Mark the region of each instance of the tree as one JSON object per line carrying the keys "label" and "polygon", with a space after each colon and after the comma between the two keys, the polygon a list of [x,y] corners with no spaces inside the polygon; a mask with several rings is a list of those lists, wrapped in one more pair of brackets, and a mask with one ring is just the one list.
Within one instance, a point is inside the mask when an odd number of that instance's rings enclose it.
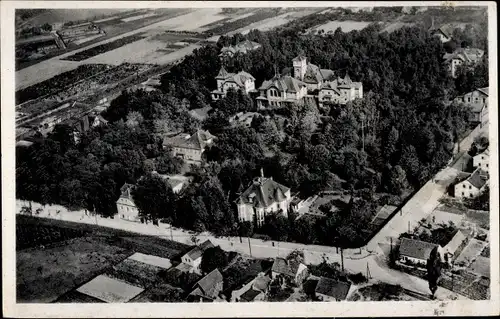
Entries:
{"label": "tree", "polygon": [[427,277],[429,285],[429,288],[431,292],[433,297],[437,289],[439,280],[441,275],[441,258],[440,254],[438,250],[438,245],[431,251],[429,258],[427,260]]}
{"label": "tree", "polygon": [[402,194],[408,187],[408,183],[406,177],[406,173],[401,166],[397,165],[396,164],[390,171],[389,179],[387,188],[389,192],[393,194],[398,195]]}
{"label": "tree", "polygon": [[225,252],[218,246],[216,247],[212,247],[205,250],[203,254],[201,263],[200,268],[205,275],[216,269],[222,270],[228,263],[228,258]]}
{"label": "tree", "polygon": [[132,196],[135,203],[139,210],[139,215],[148,219],[153,220],[165,218],[174,214],[173,210],[175,206],[175,196],[169,184],[160,176],[148,174],[138,182],[136,187],[132,190]]}
{"label": "tree", "polygon": [[253,223],[249,221],[244,221],[239,223],[239,236],[246,237],[250,237],[252,236],[254,231],[253,227]]}

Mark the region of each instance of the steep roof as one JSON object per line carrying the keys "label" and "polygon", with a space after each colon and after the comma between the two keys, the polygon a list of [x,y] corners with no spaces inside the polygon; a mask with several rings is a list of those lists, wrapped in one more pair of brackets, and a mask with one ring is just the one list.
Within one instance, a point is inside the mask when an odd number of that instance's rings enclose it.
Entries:
{"label": "steep roof", "polygon": [[345,300],[349,292],[351,285],[351,283],[344,282],[325,277],[320,277],[316,287],[315,292],[335,298],[337,300]]}
{"label": "steep roof", "polygon": [[455,252],[458,248],[463,242],[466,238],[466,237],[459,229],[452,238],[446,245],[446,248],[452,252]]}
{"label": "steep roof", "polygon": [[216,247],[209,241],[211,240],[206,240],[206,241],[190,250],[187,254],[192,260],[195,260],[202,256],[204,252],[206,249]]}
{"label": "steep roof", "polygon": [[187,148],[191,149],[202,150],[209,144],[208,141],[216,137],[207,131],[201,130],[197,130],[192,136],[186,135],[179,135],[172,137],[168,137],[164,138],[163,144],[181,148]]}
{"label": "steep roof", "polygon": [[277,273],[286,275],[291,277],[295,277],[301,263],[296,261],[292,260],[287,261],[287,260],[283,258],[277,257],[274,261],[272,268],[272,272],[276,272]]}
{"label": "steep roof", "polygon": [[297,62],[297,61],[301,61],[307,59],[304,55],[298,55],[298,56],[292,59],[292,61]]}
{"label": "steep roof", "polygon": [[483,87],[485,88],[481,88],[477,89],[478,91],[488,96],[489,96],[489,87]]}
{"label": "steep roof", "polygon": [[467,181],[475,187],[479,189],[480,189],[486,184],[487,180],[486,176],[486,172],[485,172],[479,168],[478,168],[471,174],[467,180]]}
{"label": "steep roof", "polygon": [[271,278],[268,276],[258,275],[255,279],[253,284],[252,287],[255,290],[261,291],[265,291],[270,283],[271,282]]}
{"label": "steep roof", "polygon": [[241,295],[240,298],[241,299],[245,301],[251,302],[252,301],[259,295],[263,292],[256,290],[255,290],[251,288]]}
{"label": "steep roof", "polygon": [[236,83],[239,87],[244,88],[245,88],[245,83],[247,80],[251,80],[255,81],[255,78],[250,74],[244,71],[240,71],[239,73],[235,74],[229,74],[229,76],[225,78],[225,81],[228,82],[232,82]]}
{"label": "steep roof", "polygon": [[400,255],[411,257],[423,260],[427,260],[430,256],[430,252],[438,245],[418,240],[411,239],[407,238],[402,238],[401,241],[400,250],[399,248]]}
{"label": "steep roof", "polygon": [[224,79],[228,77],[229,75],[229,73],[227,72],[223,66],[222,66],[217,76],[216,75],[216,79],[220,78]]}
{"label": "steep roof", "polygon": [[264,81],[259,89],[262,90],[266,90],[273,86],[275,86],[279,91],[284,92],[290,92],[292,93],[299,92],[301,88],[307,86],[304,82],[294,78],[289,75],[284,76],[277,76],[270,80]]}
{"label": "steep roof", "polygon": [[132,197],[131,192],[134,186],[134,185],[126,183],[121,187],[120,192],[121,190],[121,198],[124,198],[132,200]]}
{"label": "steep roof", "polygon": [[474,48],[460,48],[451,53],[452,54],[446,53],[443,58],[447,61],[454,59],[460,59],[465,62],[478,62],[484,54],[484,51],[480,49]]}
{"label": "steep roof", "polygon": [[254,179],[253,183],[243,192],[239,198],[239,203],[252,204],[256,207],[267,207],[273,203],[282,201],[285,197],[284,194],[291,189],[274,181],[270,178],[259,177]]}
{"label": "steep roof", "polygon": [[448,27],[444,26],[442,26],[436,29],[431,29],[430,31],[434,33],[441,33],[447,37],[447,38],[451,38],[451,33],[449,29],[448,31]]}
{"label": "steep roof", "polygon": [[260,48],[262,46],[258,43],[253,41],[248,40],[244,40],[235,45],[227,46],[222,48],[221,50],[221,54],[222,54],[226,52],[237,53],[237,52],[244,53]]}
{"label": "steep roof", "polygon": [[216,289],[216,285],[223,282],[223,277],[218,269],[214,269],[214,270],[198,281],[194,286],[195,288],[191,294],[209,298],[214,300],[217,296],[218,291]]}

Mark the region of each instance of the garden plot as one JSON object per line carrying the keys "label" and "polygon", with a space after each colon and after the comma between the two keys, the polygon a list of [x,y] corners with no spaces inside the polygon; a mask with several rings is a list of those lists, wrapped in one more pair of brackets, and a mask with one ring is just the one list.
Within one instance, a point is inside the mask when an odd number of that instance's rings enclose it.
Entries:
{"label": "garden plot", "polygon": [[455,264],[459,266],[461,265],[468,266],[482,251],[487,244],[486,242],[475,239],[471,239],[470,241],[460,254],[455,261]]}
{"label": "garden plot", "polygon": [[439,210],[440,209],[435,209],[427,219],[427,222],[433,225],[446,224],[446,226],[449,222],[453,222],[456,226],[462,225],[461,224],[463,220],[463,215],[456,214]]}
{"label": "garden plot", "polygon": [[124,282],[108,277],[104,275],[100,275],[86,284],[78,288],[77,291],[98,299],[102,300],[109,303],[121,303],[126,302],[133,298],[142,292],[144,289],[130,285]]}
{"label": "garden plot", "polygon": [[469,266],[469,271],[485,277],[490,278],[490,258],[479,256],[477,256],[473,263]]}
{"label": "garden plot", "polygon": [[139,253],[136,253],[131,256],[128,259],[134,260],[140,262],[158,267],[165,269],[169,269],[172,265],[169,259],[156,256]]}
{"label": "garden plot", "polygon": [[340,21],[334,20],[336,21],[331,21],[325,24],[314,27],[309,30],[309,32],[313,32],[313,33],[319,30],[323,30],[325,32],[323,33],[334,32],[340,27],[342,31],[342,32],[346,33],[355,30],[361,30],[368,26],[372,22],[354,21]]}

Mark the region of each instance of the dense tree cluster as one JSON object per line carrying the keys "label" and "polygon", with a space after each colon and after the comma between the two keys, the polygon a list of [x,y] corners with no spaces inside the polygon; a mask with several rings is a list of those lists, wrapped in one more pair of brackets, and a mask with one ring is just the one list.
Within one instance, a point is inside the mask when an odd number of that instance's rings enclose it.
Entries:
{"label": "dense tree cluster", "polygon": [[[58,126],[50,136],[34,144],[30,149],[17,149],[17,181],[18,197],[48,203],[57,203],[94,210],[109,215],[114,214],[120,186],[125,182],[138,183],[134,196],[143,217],[168,219],[175,226],[223,235],[232,234],[249,235],[256,231],[268,234],[274,239],[333,245],[349,246],[366,238],[367,226],[375,213],[373,196],[377,193],[403,195],[422,184],[451,159],[454,144],[467,128],[468,112],[463,106],[447,102],[468,84],[450,78],[442,61],[444,50],[440,41],[421,29],[405,27],[390,34],[380,32],[376,25],[361,30],[344,33],[339,30],[324,36],[312,35],[302,36],[292,28],[267,32],[251,31],[246,38],[260,43],[262,48],[243,55],[237,55],[225,66],[229,72],[247,71],[256,78],[256,85],[274,76],[274,69],[281,70],[288,68],[296,55],[305,54],[315,64],[332,69],[342,76],[348,73],[353,80],[364,82],[364,98],[344,105],[328,105],[320,109],[312,102],[297,104],[285,109],[264,112],[253,120],[251,127],[230,127],[228,118],[239,111],[255,111],[251,98],[239,92],[230,91],[225,99],[212,103],[209,92],[217,86],[214,79],[222,65],[218,57],[220,47],[243,37],[221,37],[217,45],[209,45],[196,50],[162,77],[162,92],[126,91],[111,103],[104,115],[111,123],[106,126],[92,129],[83,135],[79,144],[75,146],[68,127]],[[296,219],[291,213],[289,218],[270,215],[264,228],[256,229],[246,223],[238,224],[234,202],[258,173],[261,167],[277,181],[301,193],[303,197],[325,190],[347,191],[363,197],[335,213],[328,212],[323,219]],[[217,143],[205,153],[209,165],[192,170],[193,181],[181,196],[176,196],[164,181],[154,176],[140,177],[154,169],[166,173],[178,173],[182,164],[161,146],[164,134],[181,131],[191,133],[200,126],[217,135]],[[212,105],[214,111],[203,124],[189,116],[188,110]],[[477,72],[469,75],[476,81]]]}

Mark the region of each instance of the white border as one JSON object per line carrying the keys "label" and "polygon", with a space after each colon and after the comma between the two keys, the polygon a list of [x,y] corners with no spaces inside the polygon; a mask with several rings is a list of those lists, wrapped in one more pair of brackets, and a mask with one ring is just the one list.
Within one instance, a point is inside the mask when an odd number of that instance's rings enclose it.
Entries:
{"label": "white border", "polygon": [[[297,1],[269,2],[257,1],[253,2],[219,1],[192,2],[182,1],[158,2],[146,1],[142,2],[112,1],[1,1],[1,75],[2,173],[2,186],[3,298],[3,311],[5,316],[14,317],[52,317],[63,318],[104,317],[225,317],[258,316],[262,317],[279,316],[411,316],[454,315],[470,316],[499,314],[499,262],[498,175],[498,155],[497,72],[496,3],[483,1],[443,2],[432,1],[382,2],[315,2]],[[335,7],[392,6],[396,4],[407,6],[425,6],[448,5],[457,5],[488,6],[489,23],[490,98],[491,104],[489,112],[490,126],[490,149],[495,156],[491,156],[491,262],[491,301],[393,302],[366,302],[356,303],[350,302],[328,303],[267,303],[197,304],[184,303],[140,304],[16,304],[15,281],[15,174],[15,149],[14,98],[15,87],[14,56],[14,8],[99,8],[170,7]]]}

